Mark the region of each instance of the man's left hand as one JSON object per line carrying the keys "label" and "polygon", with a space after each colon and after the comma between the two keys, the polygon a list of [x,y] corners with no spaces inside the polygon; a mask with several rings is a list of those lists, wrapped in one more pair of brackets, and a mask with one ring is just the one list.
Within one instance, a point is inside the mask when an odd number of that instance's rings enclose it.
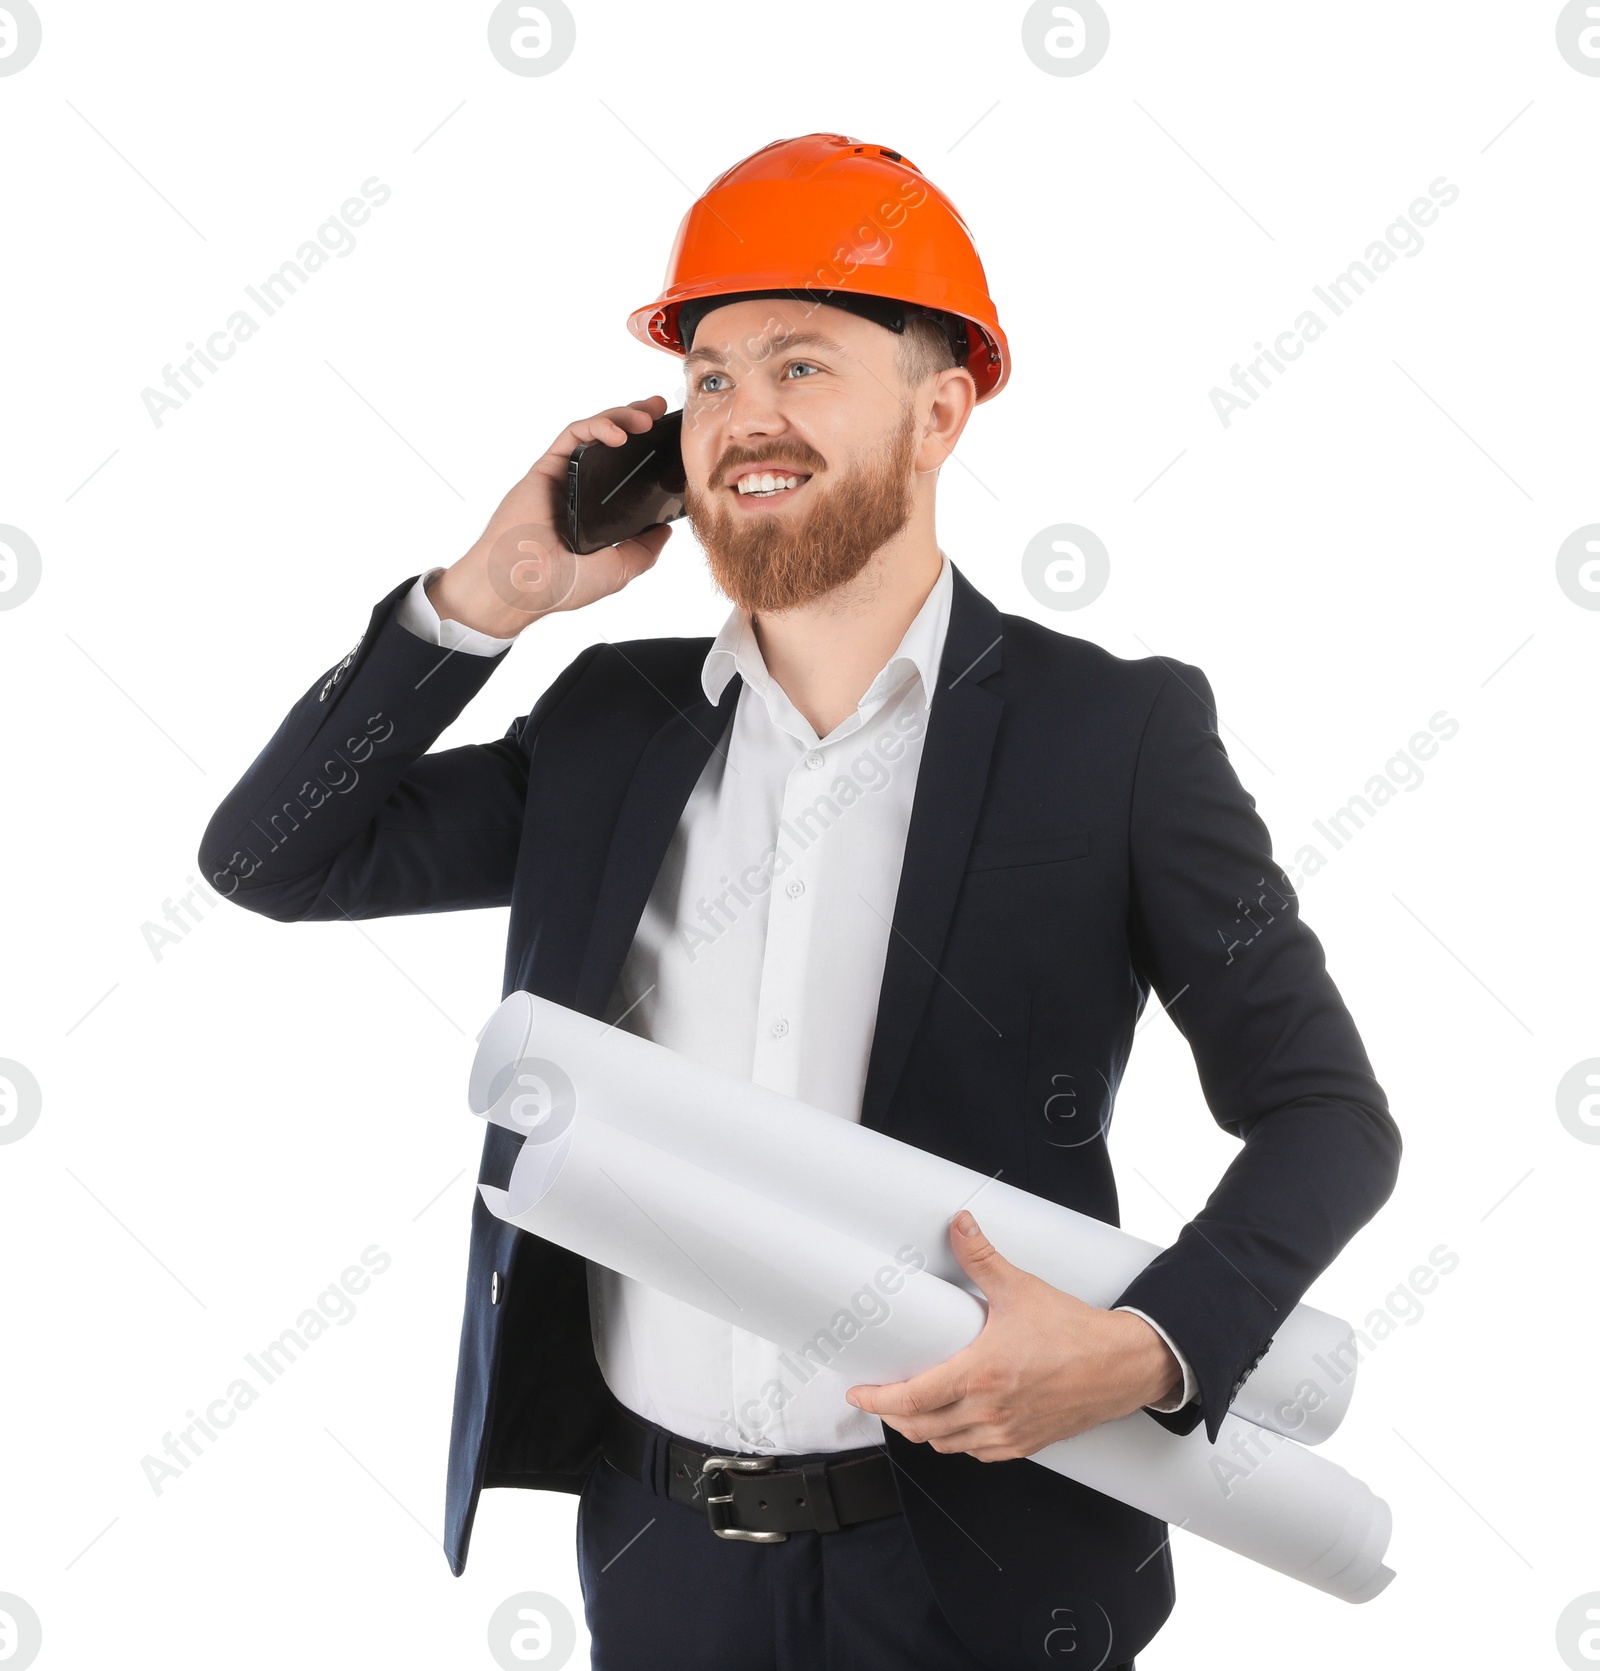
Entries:
{"label": "man's left hand", "polygon": [[926,1442],[940,1452],[966,1452],[985,1462],[1031,1456],[1050,1444],[1169,1397],[1181,1385],[1181,1369],[1172,1351],[1151,1326],[1135,1314],[1091,1306],[1009,1263],[991,1244],[965,1209],[951,1221],[950,1240],[959,1263],[985,1295],[989,1310],[983,1330],[969,1346],[925,1372],[895,1384],[852,1386],[846,1397],[914,1442]]}

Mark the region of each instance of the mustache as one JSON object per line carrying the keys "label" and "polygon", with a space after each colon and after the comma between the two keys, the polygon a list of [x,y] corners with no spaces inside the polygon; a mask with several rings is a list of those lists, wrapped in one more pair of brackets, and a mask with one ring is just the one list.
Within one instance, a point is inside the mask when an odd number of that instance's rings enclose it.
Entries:
{"label": "mustache", "polygon": [[731,448],[724,454],[711,474],[709,485],[716,487],[725,486],[729,473],[742,467],[777,460],[796,466],[812,475],[818,475],[827,470],[827,464],[821,455],[804,443],[784,444],[776,441],[757,448]]}

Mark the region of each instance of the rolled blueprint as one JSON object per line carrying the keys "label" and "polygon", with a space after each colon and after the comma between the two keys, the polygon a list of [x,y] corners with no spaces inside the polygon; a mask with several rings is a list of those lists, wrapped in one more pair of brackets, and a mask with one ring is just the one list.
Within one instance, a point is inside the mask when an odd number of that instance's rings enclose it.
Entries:
{"label": "rolled blueprint", "polygon": [[[568,1087],[581,1090],[585,1112],[762,1195],[778,1186],[816,1222],[885,1250],[911,1244],[922,1251],[932,1275],[977,1294],[948,1244],[948,1222],[963,1205],[973,1210],[990,1241],[1010,1262],[1091,1305],[1108,1306],[1162,1249],[1140,1237],[856,1123],[706,1066],[640,1037],[526,992],[509,994],[480,1032],[470,1094],[474,1108],[486,1108],[518,1062],[530,1057],[555,1065]],[[1270,1347],[1230,1405],[1235,1415],[1313,1446],[1336,1430],[1352,1395],[1357,1352],[1350,1324],[1302,1303],[1281,1322]]]}
{"label": "rolled blueprint", "polygon": [[[469,1091],[472,1111],[525,1137],[506,1190],[480,1184],[482,1198],[497,1216],[778,1345],[784,1370],[803,1382],[824,1365],[869,1385],[898,1381],[943,1361],[975,1339],[987,1314],[982,1299],[896,1252],[817,1219],[806,1191],[795,1194],[803,1208],[750,1189],[721,1169],[700,1165],[615,1124],[594,1103],[588,1071],[567,1072],[565,1057],[499,1053],[503,1039],[492,1021],[482,1037]],[[1200,1429],[1179,1438],[1138,1412],[1044,1448],[1031,1460],[1347,1602],[1368,1601],[1394,1576],[1382,1562],[1391,1531],[1388,1506],[1345,1470],[1293,1442],[1229,1414],[1214,1447]],[[659,1088],[645,1084],[638,1091],[660,1107]]]}

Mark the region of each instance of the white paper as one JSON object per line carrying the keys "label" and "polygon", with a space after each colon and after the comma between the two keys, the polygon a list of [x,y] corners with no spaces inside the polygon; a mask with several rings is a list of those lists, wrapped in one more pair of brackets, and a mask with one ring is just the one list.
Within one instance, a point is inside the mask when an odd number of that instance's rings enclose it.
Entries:
{"label": "white paper", "polygon": [[[861,1125],[713,1069],[625,1031],[520,990],[506,997],[480,1034],[471,1094],[473,1107],[486,1106],[491,1084],[524,1057],[552,1061],[582,1093],[584,1111],[763,1195],[778,1191],[821,1224],[886,1250],[910,1243],[923,1251],[932,1274],[977,1294],[948,1244],[948,1222],[963,1205],[974,1211],[990,1241],[1010,1262],[1089,1304],[1109,1307],[1161,1249],[1154,1243]],[[1349,1323],[1303,1303],[1284,1317],[1269,1348],[1230,1406],[1242,1418],[1314,1446],[1336,1431],[1353,1391],[1357,1351]]]}
{"label": "white paper", "polygon": [[[509,1000],[482,1034],[468,1099],[473,1111],[526,1136],[506,1191],[480,1185],[485,1203],[501,1218],[775,1343],[799,1384],[824,1363],[862,1384],[898,1381],[943,1361],[972,1341],[986,1317],[982,1299],[928,1269],[906,1269],[903,1246],[853,1236],[814,1215],[811,1194],[801,1189],[790,1202],[751,1190],[739,1179],[651,1143],[611,1119],[599,1089],[610,1044],[581,1059],[559,1049],[541,1058],[524,1049],[532,1009]],[[1364,1484],[1330,1461],[1230,1414],[1214,1447],[1199,1430],[1179,1438],[1138,1412],[1041,1450],[1032,1460],[1346,1601],[1370,1600],[1394,1575],[1382,1562],[1390,1531],[1389,1510]],[[659,1118],[668,1100],[647,1079],[637,1089]],[[606,1038],[641,1042],[612,1028]]]}

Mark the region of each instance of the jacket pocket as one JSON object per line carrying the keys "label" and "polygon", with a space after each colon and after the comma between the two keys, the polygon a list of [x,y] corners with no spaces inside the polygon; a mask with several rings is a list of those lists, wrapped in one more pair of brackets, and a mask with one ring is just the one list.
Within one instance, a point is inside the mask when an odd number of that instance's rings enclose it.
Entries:
{"label": "jacket pocket", "polygon": [[978,842],[973,845],[967,865],[967,872],[1049,864],[1084,856],[1090,852],[1089,833],[1086,829]]}

